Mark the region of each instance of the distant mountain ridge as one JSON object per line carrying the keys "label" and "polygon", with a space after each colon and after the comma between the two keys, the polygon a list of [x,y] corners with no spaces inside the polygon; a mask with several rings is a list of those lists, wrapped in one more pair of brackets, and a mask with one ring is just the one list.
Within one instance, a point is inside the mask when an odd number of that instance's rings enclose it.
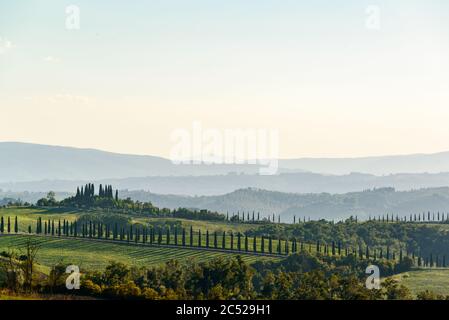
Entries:
{"label": "distant mountain ridge", "polygon": [[[157,194],[139,190],[129,191],[120,189],[119,194],[121,198],[129,197],[134,200],[145,201],[151,201],[156,207],[173,209],[181,207],[193,209],[206,209],[229,214],[246,212],[252,217],[252,212],[260,213],[261,217],[266,217],[274,214],[281,217],[282,222],[292,222],[295,215],[297,219],[323,219],[336,220],[345,219],[352,215],[357,216],[361,219],[388,214],[407,216],[430,211],[434,212],[449,213],[449,187],[404,191],[400,192],[392,188],[384,188],[340,194],[320,193],[303,194],[278,192],[251,188],[242,189],[223,195],[194,197],[190,196],[168,195]],[[42,192],[38,193],[22,192],[0,192],[0,205],[8,203],[9,199],[19,199],[33,203],[47,195]],[[71,194],[65,193],[56,193],[57,199],[62,200]]]}
{"label": "distant mountain ridge", "polygon": [[94,181],[90,180],[76,180],[72,181],[60,180],[45,180],[32,182],[0,183],[0,189],[14,191],[46,192],[50,190],[62,192],[73,192],[77,186],[83,185],[89,182],[93,182],[97,185],[101,184],[110,184],[121,190],[145,190],[160,194],[191,195],[220,195],[230,193],[236,190],[250,187],[260,189],[291,193],[344,193],[376,188],[392,187],[400,191],[405,191],[414,189],[444,187],[449,185],[449,173],[433,174],[401,174],[385,176],[377,176],[365,174],[354,174],[340,176],[309,173],[286,173],[274,176],[248,175],[227,175],[152,177],[113,179],[107,179]]}
{"label": "distant mountain ridge", "polygon": [[300,194],[276,192],[251,188],[238,190],[228,194],[217,196],[210,196],[192,197],[168,195],[161,195],[140,191],[120,191],[121,196],[141,201],[150,201],[155,205],[159,207],[175,208],[182,207],[201,209],[207,209],[222,212],[236,213],[249,212],[251,217],[253,211],[258,212],[265,217],[273,214],[280,215],[282,221],[289,222],[293,221],[293,217],[310,219],[345,219],[352,215],[364,219],[385,214],[404,215],[416,214],[424,212],[449,212],[449,187],[416,190],[400,192],[392,188],[385,188],[341,194],[318,193],[312,194]]}
{"label": "distant mountain ridge", "polygon": [[0,182],[16,182],[46,180],[83,180],[116,179],[132,177],[163,176],[189,176],[217,174],[225,174],[232,171],[250,173],[258,173],[258,167],[247,165],[175,165],[169,160],[160,157],[150,156],[120,154],[91,149],[83,149],[67,147],[11,142],[0,142]]}
{"label": "distant mountain ridge", "polygon": [[[159,157],[119,154],[96,150],[9,142],[2,142],[0,146],[0,189],[14,191],[46,192],[50,190],[64,192],[73,192],[77,186],[90,182],[111,184],[120,189],[145,190],[160,194],[197,195],[218,195],[249,187],[282,192],[305,193],[345,193],[374,188],[391,187],[401,190],[449,186],[449,153],[352,159],[312,159],[280,160],[279,175],[263,176],[258,174],[260,168],[256,165],[174,165],[171,161]],[[376,176],[370,173],[324,174],[318,172],[340,173],[348,171],[353,172],[357,170],[369,172],[391,171],[410,172]],[[413,172],[421,169],[420,173]]]}
{"label": "distant mountain ridge", "polygon": [[305,158],[299,159],[281,160],[280,164],[282,168],[287,169],[301,168],[306,171],[318,173],[340,175],[348,174],[352,172],[358,172],[376,175],[383,175],[405,173],[434,173],[449,172],[449,152],[442,152],[430,154],[416,154],[353,158]]}

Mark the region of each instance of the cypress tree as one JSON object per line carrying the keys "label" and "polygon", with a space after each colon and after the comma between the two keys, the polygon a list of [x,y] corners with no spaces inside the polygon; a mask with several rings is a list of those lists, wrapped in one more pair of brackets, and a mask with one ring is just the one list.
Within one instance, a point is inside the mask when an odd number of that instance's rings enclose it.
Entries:
{"label": "cypress tree", "polygon": [[161,245],[162,243],[162,231],[160,227],[158,230],[158,244]]}
{"label": "cypress tree", "polygon": [[289,253],[289,241],[287,238],[285,241],[285,254],[288,255]]}
{"label": "cypress tree", "polygon": [[281,254],[281,239],[279,236],[278,240],[278,244],[277,249],[278,254]]}
{"label": "cypress tree", "polygon": [[10,218],[8,215],[7,226],[7,232],[10,233],[11,233],[11,225]]}
{"label": "cypress tree", "polygon": [[18,229],[18,220],[17,216],[15,216],[14,231],[16,234],[17,234],[19,230]]}
{"label": "cypress tree", "polygon": [[182,246],[186,246],[186,235],[185,228],[183,228],[182,231]]}
{"label": "cypress tree", "polygon": [[174,230],[174,240],[176,247],[178,244],[178,237],[177,228],[175,225]]}
{"label": "cypress tree", "polygon": [[253,241],[253,252],[257,252],[257,239],[255,235],[254,234]]}
{"label": "cypress tree", "polygon": [[226,249],[226,233],[227,232],[223,231],[222,238],[222,249]]}
{"label": "cypress tree", "polygon": [[230,246],[231,244],[231,250],[234,250],[234,234],[231,230],[231,236],[230,234],[231,241]]}
{"label": "cypress tree", "polygon": [[218,232],[214,231],[214,248],[218,249],[216,248],[218,248],[218,244],[217,233]]}
{"label": "cypress tree", "polygon": [[47,235],[47,221],[45,221],[44,224],[44,234]]}
{"label": "cypress tree", "polygon": [[61,236],[61,220],[59,220],[58,223],[58,236]]}
{"label": "cypress tree", "polygon": [[273,251],[272,242],[272,238],[273,237],[269,236],[269,246],[268,250],[269,248],[269,252],[271,255]]}
{"label": "cypress tree", "polygon": [[246,233],[245,234],[245,251],[248,252],[249,250],[248,245],[249,247],[248,238],[248,237]]}
{"label": "cypress tree", "polygon": [[206,248],[209,248],[209,232],[210,231],[206,230]]}
{"label": "cypress tree", "polygon": [[118,235],[118,227],[117,222],[114,223],[113,236],[113,240],[116,240]]}
{"label": "cypress tree", "polygon": [[265,252],[265,238],[263,235],[261,238],[261,253],[264,254]]}
{"label": "cypress tree", "polygon": [[198,247],[202,247],[202,236],[200,228],[198,231]]}
{"label": "cypress tree", "polygon": [[237,235],[237,247],[238,251],[241,251],[241,235],[240,231]]}
{"label": "cypress tree", "polygon": [[0,232],[3,233],[4,233],[4,219],[2,215],[0,218]]}
{"label": "cypress tree", "polygon": [[31,234],[32,232],[30,224],[28,227],[28,233]]}
{"label": "cypress tree", "polygon": [[170,243],[170,238],[171,236],[170,231],[170,227],[167,227],[166,230],[166,244],[169,245]]}

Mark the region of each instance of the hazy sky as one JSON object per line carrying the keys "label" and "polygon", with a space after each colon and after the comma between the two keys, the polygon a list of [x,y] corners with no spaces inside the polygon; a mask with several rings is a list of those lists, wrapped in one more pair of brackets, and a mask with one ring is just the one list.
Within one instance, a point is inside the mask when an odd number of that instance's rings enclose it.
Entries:
{"label": "hazy sky", "polygon": [[[311,1],[289,0],[193,0],[121,1],[77,0],[16,1],[0,0],[0,141],[18,141],[97,148],[119,152],[168,156],[171,148],[170,134],[178,128],[191,129],[193,121],[200,121],[204,127],[217,129],[248,128],[279,129],[280,156],[284,158],[307,156],[354,156],[449,151],[449,2],[445,0],[370,0],[317,0]],[[80,30],[66,29],[67,5],[77,5],[80,10]]]}

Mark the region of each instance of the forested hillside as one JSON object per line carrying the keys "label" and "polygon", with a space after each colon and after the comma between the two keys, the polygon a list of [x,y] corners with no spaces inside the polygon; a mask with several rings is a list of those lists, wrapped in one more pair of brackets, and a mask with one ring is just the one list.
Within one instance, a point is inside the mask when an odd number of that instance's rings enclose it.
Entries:
{"label": "forested hillside", "polygon": [[432,211],[437,212],[449,211],[449,188],[422,189],[405,192],[399,192],[391,188],[384,188],[344,194],[330,194],[326,193],[312,194],[303,194],[285,193],[254,189],[249,188],[240,190],[220,196],[210,196],[192,197],[169,195],[160,195],[142,191],[120,191],[122,196],[141,201],[149,201],[159,207],[176,208],[180,207],[206,209],[221,212],[258,212],[265,217],[274,213],[281,216],[281,221],[291,222],[294,216],[315,219],[341,219],[356,215],[363,219],[388,213],[403,215]]}

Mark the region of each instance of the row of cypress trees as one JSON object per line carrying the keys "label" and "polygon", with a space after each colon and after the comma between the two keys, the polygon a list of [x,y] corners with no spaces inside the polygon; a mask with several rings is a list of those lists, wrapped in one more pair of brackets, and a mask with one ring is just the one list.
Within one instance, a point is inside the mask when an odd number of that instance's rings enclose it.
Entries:
{"label": "row of cypress trees", "polygon": [[[250,236],[246,234],[223,231],[220,235],[217,231],[210,233],[207,229],[205,233],[200,230],[195,232],[191,226],[188,232],[184,227],[180,230],[176,227],[172,230],[168,228],[159,228],[131,225],[127,227],[120,226],[116,223],[112,225],[94,222],[90,221],[79,225],[78,221],[70,222],[65,220],[56,222],[50,220],[42,222],[42,218],[38,218],[36,229],[37,234],[80,237],[131,242],[156,245],[169,245],[242,251],[264,254],[286,255],[303,251],[315,252],[330,256],[347,256],[352,255],[361,259],[382,259],[403,261],[404,252],[401,248],[398,255],[387,246],[385,250],[381,247],[372,249],[368,246],[355,248],[344,247],[341,242],[333,241],[329,244],[318,241],[314,245],[300,241],[294,238],[289,240],[280,238]],[[418,266],[446,266],[446,256],[434,259],[432,255],[425,259],[415,256],[415,252],[409,252],[405,254],[417,262]]]}
{"label": "row of cypress trees", "polygon": [[12,233],[12,229],[14,233],[18,233],[19,232],[18,219],[16,215],[14,221],[13,225],[13,229],[10,227],[12,227],[11,223],[11,219],[8,215],[6,222],[3,216],[1,216],[0,219],[0,233]]}
{"label": "row of cypress trees", "polygon": [[[202,248],[209,248],[263,254],[286,255],[305,251],[314,252],[330,256],[347,256],[352,255],[361,259],[382,259],[403,261],[404,253],[401,248],[398,256],[389,247],[372,249],[368,246],[355,248],[343,247],[342,243],[333,241],[329,244],[317,241],[314,245],[293,239],[284,239],[279,238],[250,236],[246,234],[223,231],[220,235],[217,231],[210,233],[207,229],[204,234],[200,229],[196,233],[191,226],[188,232],[184,227],[179,230],[176,226],[172,232],[170,228],[160,228],[137,226],[119,227],[117,223],[111,225],[89,221],[80,225],[78,221],[56,220],[43,220],[39,217],[36,224],[35,233],[44,235],[89,238],[131,242],[154,245],[163,245],[186,246]],[[447,267],[446,256],[442,256],[430,254],[428,258],[416,257],[414,252],[406,252],[406,256],[410,257],[420,267]],[[0,219],[0,233],[19,233],[19,227],[17,215],[12,223],[11,217],[2,217]],[[30,225],[27,232],[32,233]]]}

